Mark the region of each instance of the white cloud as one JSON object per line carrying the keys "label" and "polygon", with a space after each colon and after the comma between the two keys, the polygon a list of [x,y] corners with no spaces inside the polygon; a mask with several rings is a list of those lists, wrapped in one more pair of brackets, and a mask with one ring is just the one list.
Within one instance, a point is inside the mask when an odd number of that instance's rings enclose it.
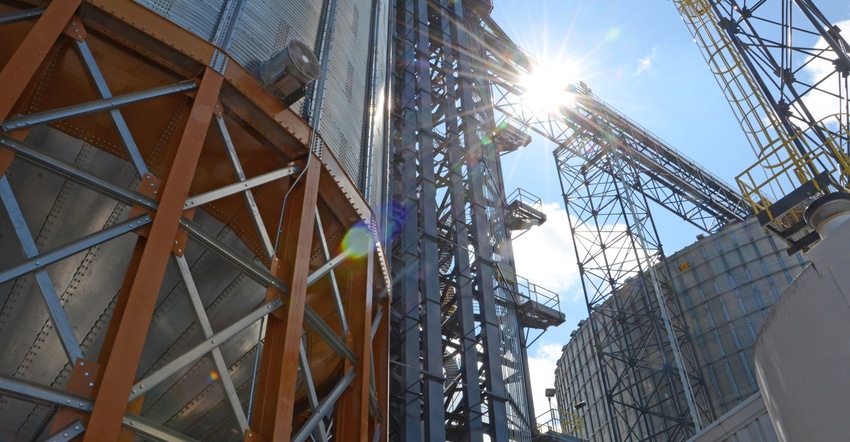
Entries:
{"label": "white cloud", "polygon": [[652,48],[650,53],[644,57],[638,60],[638,65],[635,71],[634,75],[636,76],[650,70],[652,67],[653,62],[657,54],[657,46]]}
{"label": "white cloud", "polygon": [[[549,404],[545,394],[545,388],[554,388],[554,373],[557,362],[561,355],[562,344],[551,343],[537,345],[535,355],[528,355],[529,374],[531,381],[535,414],[538,416],[549,410]],[[552,404],[553,408],[557,408],[556,400],[553,397]]]}
{"label": "white cloud", "polygon": [[[557,203],[545,203],[542,208],[547,217],[547,221],[541,225],[534,227],[513,241],[513,245],[516,267],[518,275],[527,278],[530,282],[548,290],[558,293],[562,296],[571,289],[575,289],[579,279],[579,274],[576,262],[576,257],[566,211]],[[577,290],[574,296],[581,296]]]}
{"label": "white cloud", "polygon": [[[813,91],[805,96],[803,100],[815,119],[818,120],[845,110],[841,109],[839,100],[830,94],[839,95],[839,75],[835,71],[835,65],[831,62],[838,57],[832,53],[817,59],[811,58],[807,60],[807,64],[803,70],[809,75],[809,82],[813,84],[824,79],[831,75],[829,79],[818,86],[826,92]],[[815,45],[815,48],[822,49],[826,49],[828,46],[825,40],[821,37]],[[845,20],[835,24],[841,29],[850,29],[850,20]],[[829,122],[835,121],[834,119]]]}
{"label": "white cloud", "polygon": [[[518,275],[527,279],[535,285],[559,294],[562,303],[583,300],[582,291],[574,244],[575,239],[571,234],[567,212],[557,203],[543,203],[543,210],[548,220],[542,225],[534,227],[513,241],[515,263]],[[606,258],[615,275],[632,276],[638,258],[630,245],[624,223],[611,226],[605,225],[600,233],[593,232],[577,233],[579,252],[583,258],[590,256],[597,256],[602,259],[599,253],[599,241],[603,241],[607,247]],[[593,261],[588,264],[603,266],[602,261]]]}

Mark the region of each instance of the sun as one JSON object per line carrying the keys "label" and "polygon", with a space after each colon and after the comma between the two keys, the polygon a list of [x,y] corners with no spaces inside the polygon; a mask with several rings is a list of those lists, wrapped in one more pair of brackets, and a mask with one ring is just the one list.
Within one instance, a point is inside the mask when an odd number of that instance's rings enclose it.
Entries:
{"label": "sun", "polygon": [[572,106],[575,102],[575,97],[570,85],[575,81],[576,69],[572,64],[563,62],[552,64],[541,64],[534,66],[531,72],[521,78],[520,86],[523,90],[521,97],[523,107],[534,114],[541,117],[557,114],[563,106]]}

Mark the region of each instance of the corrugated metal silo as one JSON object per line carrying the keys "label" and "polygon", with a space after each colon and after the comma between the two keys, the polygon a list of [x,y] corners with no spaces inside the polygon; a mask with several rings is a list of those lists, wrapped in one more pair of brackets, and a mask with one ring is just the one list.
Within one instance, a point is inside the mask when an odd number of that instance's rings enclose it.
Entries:
{"label": "corrugated metal silo", "polygon": [[[723,415],[758,391],[753,368],[753,348],[757,334],[767,314],[782,292],[804,268],[808,262],[802,254],[788,255],[784,244],[764,231],[754,218],[746,222],[735,223],[710,236],[705,237],[668,257],[673,285],[683,310],[682,321],[688,329],[717,415]],[[577,413],[582,416],[586,435],[593,441],[607,441],[610,437],[605,429],[606,403],[598,372],[598,362],[593,354],[590,323],[582,321],[565,347],[556,370],[556,383],[559,406],[566,407],[583,400],[589,405]]]}

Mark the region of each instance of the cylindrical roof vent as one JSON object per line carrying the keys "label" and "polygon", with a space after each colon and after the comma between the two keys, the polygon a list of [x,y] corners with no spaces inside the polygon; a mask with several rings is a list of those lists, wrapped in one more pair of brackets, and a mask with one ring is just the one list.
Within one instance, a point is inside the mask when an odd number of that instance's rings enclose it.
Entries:
{"label": "cylindrical roof vent", "polygon": [[307,45],[297,40],[292,40],[284,49],[262,64],[259,70],[260,80],[264,87],[273,93],[288,106],[304,96],[306,86],[317,79],[320,73],[320,66],[317,59]]}

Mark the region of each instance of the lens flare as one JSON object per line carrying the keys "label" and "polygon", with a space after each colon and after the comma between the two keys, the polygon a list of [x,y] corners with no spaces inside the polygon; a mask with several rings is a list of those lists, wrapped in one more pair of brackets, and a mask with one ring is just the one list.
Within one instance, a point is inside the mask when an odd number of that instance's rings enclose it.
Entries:
{"label": "lens flare", "polygon": [[365,256],[373,250],[374,244],[372,237],[368,228],[360,222],[348,230],[342,241],[342,248],[349,253],[352,257],[359,258]]}
{"label": "lens flare", "polygon": [[575,68],[569,64],[562,63],[555,65],[539,65],[534,68],[533,72],[523,78],[521,83],[522,91],[522,103],[524,108],[536,115],[544,116],[555,114],[564,106],[571,107],[575,102],[574,94],[571,90],[570,82],[575,80]]}
{"label": "lens flare", "polygon": [[211,383],[216,381],[220,378],[219,374],[215,371],[211,371],[209,374],[208,379],[209,382],[207,383]]}

